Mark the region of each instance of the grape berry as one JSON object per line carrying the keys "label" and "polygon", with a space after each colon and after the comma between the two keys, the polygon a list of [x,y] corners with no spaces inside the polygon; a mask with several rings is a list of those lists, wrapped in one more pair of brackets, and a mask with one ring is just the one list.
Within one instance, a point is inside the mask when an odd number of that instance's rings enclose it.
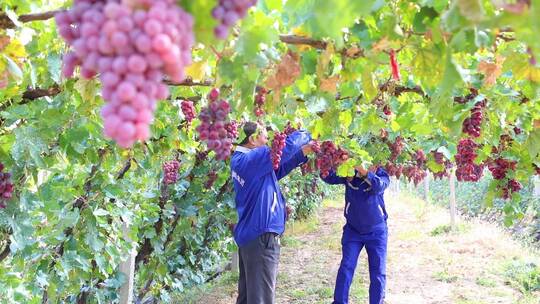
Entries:
{"label": "grape berry", "polygon": [[14,186],[10,181],[12,175],[8,172],[3,172],[4,168],[4,164],[0,163],[0,209],[6,208],[5,204],[7,200],[11,199],[13,194]]}

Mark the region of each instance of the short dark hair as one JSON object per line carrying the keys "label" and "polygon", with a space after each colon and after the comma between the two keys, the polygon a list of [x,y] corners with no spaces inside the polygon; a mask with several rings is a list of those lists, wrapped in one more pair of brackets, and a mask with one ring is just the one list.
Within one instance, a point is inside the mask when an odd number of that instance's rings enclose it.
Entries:
{"label": "short dark hair", "polygon": [[244,145],[248,143],[249,142],[249,138],[254,134],[257,133],[258,128],[258,124],[253,122],[245,122],[243,126],[243,131],[245,136],[243,140],[238,144],[240,145]]}

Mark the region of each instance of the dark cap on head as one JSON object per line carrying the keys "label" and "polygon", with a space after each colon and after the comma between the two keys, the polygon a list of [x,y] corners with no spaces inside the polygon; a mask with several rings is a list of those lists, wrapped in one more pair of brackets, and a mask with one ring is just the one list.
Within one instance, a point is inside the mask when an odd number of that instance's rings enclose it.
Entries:
{"label": "dark cap on head", "polygon": [[259,127],[257,123],[251,122],[247,122],[243,125],[243,129],[242,127],[245,136],[243,140],[238,144],[240,145],[244,145],[248,143],[249,141],[250,136],[256,133],[257,133],[258,127]]}

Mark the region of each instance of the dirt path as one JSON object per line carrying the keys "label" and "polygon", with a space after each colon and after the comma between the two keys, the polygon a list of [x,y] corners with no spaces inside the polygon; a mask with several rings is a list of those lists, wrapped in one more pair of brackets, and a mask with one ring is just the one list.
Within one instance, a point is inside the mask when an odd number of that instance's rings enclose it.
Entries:
{"label": "dirt path", "polygon": [[[540,294],[522,295],[516,285],[509,286],[507,274],[513,264],[538,263],[539,259],[513,240],[494,225],[481,222],[461,222],[457,232],[447,232],[443,225],[449,223],[448,211],[431,206],[427,207],[422,201],[403,197],[398,199],[387,198],[387,208],[390,214],[389,225],[389,251],[387,277],[388,281],[386,304],[457,303],[463,304],[522,303],[539,304]],[[340,239],[343,220],[341,204],[336,202],[327,202],[326,206],[315,219],[305,223],[297,223],[289,227],[283,243],[278,282],[276,303],[331,303],[336,275],[341,257]],[[203,296],[193,303],[235,303],[235,276],[230,277],[206,289]],[[369,279],[366,252],[362,251],[351,292],[351,303],[367,303]]]}

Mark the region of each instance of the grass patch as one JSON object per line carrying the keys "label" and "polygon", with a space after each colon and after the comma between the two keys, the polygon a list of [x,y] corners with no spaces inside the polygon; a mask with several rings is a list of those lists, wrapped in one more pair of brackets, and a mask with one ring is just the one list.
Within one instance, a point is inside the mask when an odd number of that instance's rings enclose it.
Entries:
{"label": "grass patch", "polygon": [[478,276],[476,280],[476,284],[480,286],[487,287],[495,287],[496,285],[496,281],[491,278],[482,276]]}
{"label": "grass patch", "polygon": [[303,243],[301,240],[294,236],[284,235],[281,241],[282,246],[293,248],[297,248],[301,246]]}
{"label": "grass patch", "polygon": [[319,227],[319,220],[318,216],[315,215],[307,219],[300,221],[296,221],[290,222],[287,226],[287,234],[293,236],[297,236],[310,233],[316,231]]}
{"label": "grass patch", "polygon": [[411,240],[415,240],[422,239],[424,235],[423,234],[420,230],[414,229],[412,230],[402,231],[398,231],[396,234],[396,238],[400,240],[405,240],[403,241]]}
{"label": "grass patch", "polygon": [[322,204],[323,206],[323,208],[342,208],[344,207],[344,203],[342,199],[334,198],[327,198],[329,199],[324,199]]}
{"label": "grass patch", "polygon": [[505,282],[511,286],[521,291],[522,293],[527,294],[534,292],[540,292],[540,266],[534,263],[530,262],[526,262],[522,260],[513,260],[505,264],[504,271]]}
{"label": "grass patch", "polygon": [[461,233],[465,233],[471,230],[471,228],[470,224],[464,223],[458,223],[454,230],[451,228],[450,224],[441,225],[432,230],[430,234],[432,236],[437,236],[452,233],[460,234]]}
{"label": "grass patch", "polygon": [[210,293],[223,294],[232,292],[237,289],[237,284],[239,277],[239,273],[235,272],[228,271],[225,272],[217,278],[210,282],[196,287],[191,288],[181,293],[175,293],[173,296],[173,303],[179,303],[192,304],[199,303],[204,296]]}
{"label": "grass patch", "polygon": [[457,281],[458,280],[458,276],[450,274],[446,268],[445,270],[437,272],[434,274],[434,278],[438,281],[444,282],[447,283],[452,283]]}

